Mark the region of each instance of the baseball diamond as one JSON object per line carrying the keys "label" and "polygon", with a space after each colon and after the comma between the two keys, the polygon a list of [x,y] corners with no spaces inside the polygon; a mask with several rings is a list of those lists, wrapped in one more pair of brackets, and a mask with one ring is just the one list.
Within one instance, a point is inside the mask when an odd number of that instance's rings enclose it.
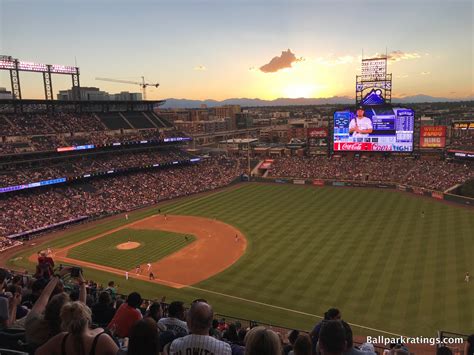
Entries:
{"label": "baseball diamond", "polygon": [[[336,304],[344,310],[344,317],[356,325],[358,335],[380,331],[396,334],[431,334],[442,325],[458,332],[468,329],[473,319],[473,289],[467,288],[460,275],[472,262],[467,248],[474,225],[473,210],[394,191],[371,189],[352,189],[255,183],[236,186],[223,191],[159,205],[162,215],[156,215],[158,206],[129,213],[129,219],[111,218],[77,227],[26,251],[11,259],[10,265],[32,269],[33,263],[27,261],[33,250],[52,248],[57,259],[84,265],[88,276],[104,282],[111,277],[101,269],[120,274],[129,271],[131,279],[120,281],[120,291],[137,290],[150,298],[162,295],[189,300],[204,295],[223,313],[293,327],[309,327],[324,310]],[[170,260],[203,240],[209,244],[204,250],[194,250],[198,254],[203,253],[202,268],[206,269],[206,263],[214,262],[218,271],[185,281],[195,267]],[[151,261],[157,279],[149,282],[146,275],[135,277],[133,270],[136,263],[144,266]],[[127,239],[141,243],[137,249],[118,251],[114,246]],[[190,222],[184,229],[183,218],[193,218],[200,223]],[[235,257],[228,261],[221,259],[236,251]],[[229,231],[215,231],[216,227],[227,227]],[[97,247],[102,243],[109,246],[104,250]],[[234,237],[236,232],[241,236],[237,242]],[[228,240],[220,246],[222,239]]]}

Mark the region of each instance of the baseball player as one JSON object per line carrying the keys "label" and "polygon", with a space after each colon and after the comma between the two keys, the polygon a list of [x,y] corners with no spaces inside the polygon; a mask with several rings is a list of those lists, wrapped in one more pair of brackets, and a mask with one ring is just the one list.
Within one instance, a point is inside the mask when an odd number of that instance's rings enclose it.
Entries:
{"label": "baseball player", "polygon": [[465,277],[465,282],[469,283],[470,279],[470,275],[469,272],[466,272]]}
{"label": "baseball player", "polygon": [[369,136],[369,134],[373,132],[373,127],[371,119],[363,115],[365,112],[362,106],[359,106],[357,110],[357,117],[351,120],[349,126],[349,133],[355,138],[365,138]]}
{"label": "baseball player", "polygon": [[136,269],[135,271],[137,275],[140,274],[141,274],[141,268],[139,264],[138,266],[137,264]]}
{"label": "baseball player", "polygon": [[235,242],[238,242],[239,238],[238,239],[238,234],[236,234],[235,237]]}
{"label": "baseball player", "polygon": [[149,280],[155,280],[155,277],[153,271],[150,270],[149,275]]}
{"label": "baseball player", "polygon": [[147,263],[147,269],[148,267],[147,271],[150,272],[151,270],[151,263]]}
{"label": "baseball player", "polygon": [[129,274],[127,270],[125,273],[125,277],[127,281],[129,278]]}

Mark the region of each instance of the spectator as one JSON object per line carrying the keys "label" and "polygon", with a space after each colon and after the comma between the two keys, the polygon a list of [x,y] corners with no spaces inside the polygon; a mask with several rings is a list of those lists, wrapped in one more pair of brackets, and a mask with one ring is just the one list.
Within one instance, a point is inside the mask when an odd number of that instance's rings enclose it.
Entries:
{"label": "spectator", "polygon": [[98,302],[92,306],[92,321],[100,327],[106,327],[110,322],[115,314],[115,310],[112,305],[112,299],[109,292],[104,291],[99,294]]}
{"label": "spectator", "polygon": [[36,272],[35,277],[38,278],[42,278],[49,279],[53,273],[54,263],[53,259],[51,257],[47,256],[45,252],[43,251],[42,251],[38,253],[38,263],[36,267]]}
{"label": "spectator", "polygon": [[352,330],[350,326],[347,322],[343,321],[341,321],[342,324],[344,328],[345,334],[346,348],[344,354],[347,355],[364,355],[364,352],[355,348],[353,345],[353,335]]}
{"label": "spectator", "polygon": [[233,322],[232,325],[231,323],[226,331],[224,331],[223,338],[226,340],[231,343],[237,343],[239,339],[238,340],[238,335],[237,331],[236,326]]}
{"label": "spectator", "polygon": [[222,338],[222,334],[218,329],[218,327],[219,323],[217,319],[213,319],[211,328],[210,329],[209,335],[214,337],[217,339],[221,340]]}
{"label": "spectator", "polygon": [[104,290],[110,294],[112,300],[114,300],[116,299],[117,291],[115,287],[115,285],[114,281],[109,281],[108,286],[108,287]]}
{"label": "spectator", "polygon": [[327,320],[322,326],[319,335],[319,342],[318,340],[319,349],[322,355],[342,355],[347,346],[346,347],[345,333],[344,328],[340,320]]}
{"label": "spectator", "polygon": [[168,318],[162,318],[158,321],[158,325],[166,327],[167,330],[174,331],[180,337],[188,335],[188,327],[185,321],[184,322],[185,316],[185,312],[184,303],[179,301],[174,301],[169,305],[168,310]]}
{"label": "spectator", "polygon": [[266,328],[262,326],[256,326],[248,331],[245,338],[245,355],[268,355],[281,354],[282,352],[281,341],[277,334],[271,330]]}
{"label": "spectator", "polygon": [[212,353],[222,355],[231,355],[232,351],[230,345],[213,337],[209,336],[209,331],[211,327],[214,314],[211,306],[205,302],[197,301],[192,304],[188,313],[187,322],[191,334],[176,339],[171,343],[170,350],[170,354],[173,355],[195,353]]}
{"label": "spectator", "polygon": [[451,349],[445,346],[442,346],[438,348],[436,352],[436,355],[453,355],[453,353]]}
{"label": "spectator", "polygon": [[128,337],[131,328],[135,322],[142,319],[142,315],[138,308],[141,305],[142,299],[139,293],[133,292],[128,295],[126,303],[122,304],[117,310],[113,318],[109,324],[107,328],[111,330],[113,334],[121,338]]}
{"label": "spectator", "polygon": [[324,313],[324,317],[322,321],[316,324],[316,325],[310,334],[311,340],[312,338],[313,354],[316,350],[316,344],[318,343],[320,330],[324,323],[330,320],[337,320],[342,318],[341,314],[339,310],[335,308],[331,308],[326,312]]}
{"label": "spectator", "polygon": [[297,330],[293,330],[289,332],[288,337],[289,344],[287,344],[283,346],[283,351],[284,355],[288,355],[293,349],[294,344],[299,334],[299,331]]}
{"label": "spectator", "polygon": [[59,281],[59,277],[53,277],[46,286],[26,318],[25,326],[26,338],[27,342],[35,346],[42,345],[49,339],[59,333],[60,329],[60,313],[61,307],[69,301],[69,296],[65,293],[61,293],[57,294],[50,299],[50,297],[54,292]]}
{"label": "spectator", "polygon": [[115,355],[118,350],[117,346],[109,335],[104,332],[102,328],[98,328],[93,330],[90,329],[91,319],[91,311],[83,302],[72,302],[64,305],[61,310],[62,328],[65,332],[58,334],[50,339],[47,343],[37,349],[35,355],[66,354],[74,354]]}
{"label": "spectator", "polygon": [[474,355],[474,334],[471,334],[467,339],[467,340],[465,343],[464,350],[464,354],[467,355]]}
{"label": "spectator", "polygon": [[[361,344],[359,354],[362,355],[377,355],[376,351],[375,353],[375,348],[373,344],[371,343],[366,343],[368,342]],[[351,350],[349,351],[353,352],[358,349],[352,348],[355,350]],[[351,332],[351,340],[352,338],[352,330]],[[349,346],[346,347],[349,348]],[[347,336],[347,334],[345,335]],[[347,337],[345,338],[347,339]]]}
{"label": "spectator", "polygon": [[151,317],[147,317],[143,319],[136,322],[131,328],[130,333],[128,344],[128,348],[126,352],[119,352],[118,355],[122,354],[133,355],[158,355],[159,351],[159,338],[157,328],[157,324]]}
{"label": "spectator", "polygon": [[145,318],[150,318],[157,322],[162,318],[163,313],[161,305],[159,302],[153,302],[148,308],[146,312]]}
{"label": "spectator", "polygon": [[295,342],[294,341],[293,351],[290,352],[291,355],[311,355],[312,353],[312,347],[311,338],[306,334],[299,334],[297,338]]}

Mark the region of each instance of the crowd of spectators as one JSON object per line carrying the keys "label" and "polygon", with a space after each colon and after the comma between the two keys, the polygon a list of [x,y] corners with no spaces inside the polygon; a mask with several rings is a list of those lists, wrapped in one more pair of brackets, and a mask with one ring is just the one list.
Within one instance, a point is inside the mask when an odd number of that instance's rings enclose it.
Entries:
{"label": "crowd of spectators", "polygon": [[350,180],[381,182],[390,182],[404,184],[443,191],[453,186],[464,182],[474,177],[474,164],[470,162],[461,163],[457,161],[441,160],[431,160],[415,159],[411,157],[361,158],[335,157],[331,158],[323,157],[284,157],[275,160],[269,172],[269,176],[279,177],[327,179]]}
{"label": "crowd of spectators", "polygon": [[0,127],[3,127],[2,135],[7,136],[42,135],[60,133],[83,132],[88,132],[100,130],[105,130],[106,128],[94,114],[69,114],[65,113],[45,114],[31,114],[25,113],[23,114],[6,114],[0,115]]}
{"label": "crowd of spectators", "polygon": [[[151,301],[144,300],[138,292],[131,292],[125,297],[119,294],[119,286],[112,280],[105,286],[84,278],[82,268],[60,265],[54,270],[54,261],[43,252],[38,254],[37,272],[32,276],[26,272],[13,274],[4,269],[0,269],[0,342],[3,348],[41,355],[57,354],[72,355],[94,354],[121,355],[152,355],[167,354],[176,355],[199,354],[232,355],[367,355],[410,355],[408,347],[401,343],[395,343],[384,349],[369,343],[358,344],[354,342],[351,326],[342,319],[341,311],[334,308],[329,309],[309,333],[293,330],[286,335],[274,328],[262,326],[255,322],[243,327],[240,321],[228,323],[224,319],[218,320],[210,303],[203,299],[196,299],[188,306],[180,300],[166,304],[166,297],[157,298]],[[474,335],[470,335],[464,345],[464,354],[471,354],[474,350]],[[436,353],[442,355],[452,355],[451,348],[441,346]]]}
{"label": "crowd of spectators", "polygon": [[111,145],[115,143],[120,143],[125,145],[146,140],[161,141],[166,138],[178,137],[179,136],[183,137],[183,133],[176,131],[162,131],[158,129],[142,129],[143,130],[113,131],[79,132],[65,135],[57,134],[40,135],[32,136],[22,136],[14,140],[8,139],[0,143],[0,154],[9,154],[31,152],[37,152],[56,151],[57,148],[64,147],[84,145],[93,145],[98,146]]}
{"label": "crowd of spectators", "polygon": [[121,130],[109,130],[96,115],[92,113],[75,114],[69,113],[41,114],[26,114],[0,114],[0,154],[10,154],[28,152],[53,151],[60,147],[89,144],[98,146],[120,142],[125,143],[146,140],[160,140],[170,137],[182,136],[184,133],[173,130],[165,130],[156,128]]}
{"label": "crowd of spectators", "polygon": [[95,217],[127,211],[161,201],[226,186],[240,174],[240,167],[236,161],[223,158],[213,158],[197,164],[166,169],[148,170],[111,177],[94,179],[86,182],[35,190],[14,194],[4,194],[0,211],[0,235],[9,235],[44,227],[49,225],[84,216]]}
{"label": "crowd of spectators", "polygon": [[113,169],[137,168],[156,164],[160,164],[180,160],[189,159],[189,155],[182,150],[156,150],[141,152],[131,152],[129,151],[103,154],[90,156],[91,155],[67,159],[68,158],[36,161],[32,161],[25,163],[4,165],[0,174],[0,187],[10,186],[50,179],[66,177],[76,177],[90,172],[90,174],[109,171]]}
{"label": "crowd of spectators", "polygon": [[453,149],[465,149],[474,150],[474,133],[470,134],[466,134],[461,136],[456,137],[452,137],[450,143],[449,147]]}

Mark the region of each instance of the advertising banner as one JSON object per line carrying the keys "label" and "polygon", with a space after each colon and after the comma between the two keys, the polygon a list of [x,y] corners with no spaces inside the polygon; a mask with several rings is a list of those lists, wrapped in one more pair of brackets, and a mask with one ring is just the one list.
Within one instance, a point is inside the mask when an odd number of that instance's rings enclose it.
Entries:
{"label": "advertising banner", "polygon": [[446,144],[446,126],[422,126],[420,132],[420,148],[444,148]]}
{"label": "advertising banner", "polygon": [[322,180],[317,179],[313,180],[312,184],[315,186],[323,186],[325,185],[325,181],[323,180]]}
{"label": "advertising banner", "polygon": [[293,184],[302,185],[306,184],[305,183],[305,180],[295,179],[293,180]]}

